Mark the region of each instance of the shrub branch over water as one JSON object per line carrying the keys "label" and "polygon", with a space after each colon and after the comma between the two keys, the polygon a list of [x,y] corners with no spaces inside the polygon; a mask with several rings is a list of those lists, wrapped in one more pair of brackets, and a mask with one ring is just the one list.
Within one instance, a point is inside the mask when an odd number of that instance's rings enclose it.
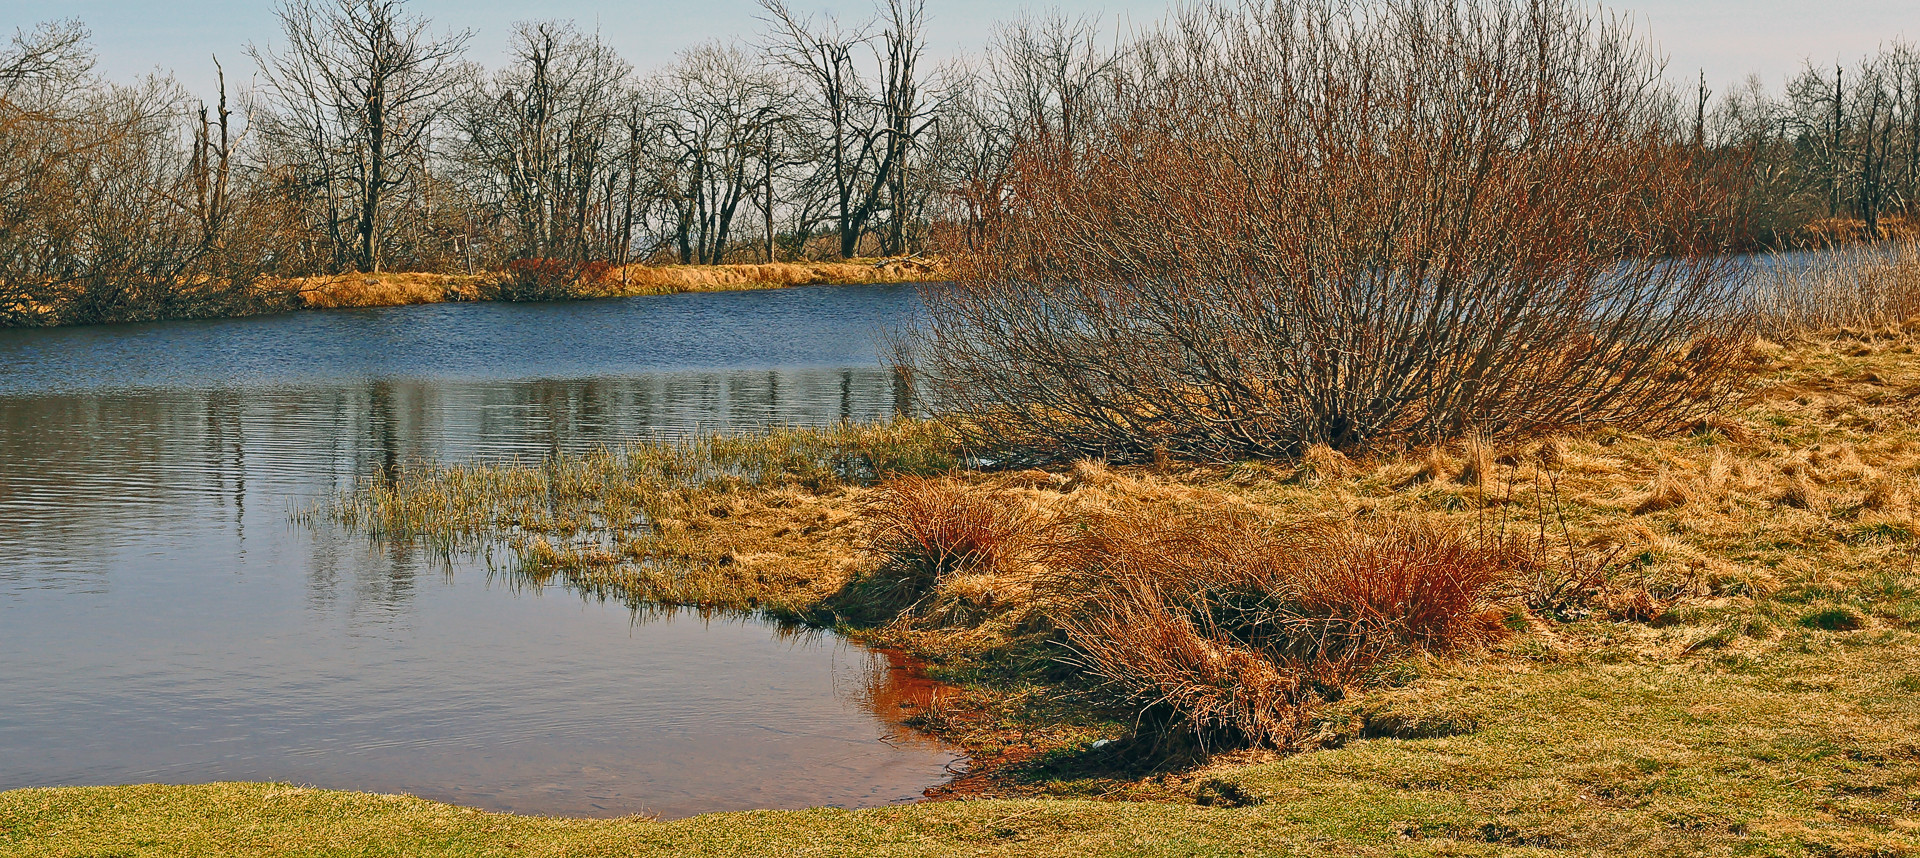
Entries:
{"label": "shrub branch over water", "polygon": [[951,414],[965,414],[975,440],[1041,458],[1081,455],[1140,460],[1158,449],[1204,458],[1293,455],[1316,443],[1344,450],[1382,442],[1422,443],[1476,431],[1495,437],[1602,423],[1656,431],[1678,426],[1721,398],[1735,375],[1748,331],[1736,308],[1741,276],[1713,254],[1721,244],[1714,187],[1685,151],[1658,65],[1627,28],[1567,3],[1389,1],[1360,9],[1324,2],[1194,10],[1142,44],[1105,81],[1105,109],[1071,141],[1044,137],[1025,149],[1011,182],[1012,209],[950,285],[929,292],[930,324],[911,357]]}

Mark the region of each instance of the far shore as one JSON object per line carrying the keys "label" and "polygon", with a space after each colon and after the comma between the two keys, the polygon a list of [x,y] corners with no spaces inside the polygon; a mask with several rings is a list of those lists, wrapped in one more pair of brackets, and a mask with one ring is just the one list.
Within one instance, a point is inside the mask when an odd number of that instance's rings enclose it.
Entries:
{"label": "far shore", "polygon": [[[588,299],[696,292],[739,291],[815,285],[866,285],[937,281],[948,278],[945,262],[938,258],[906,257],[807,262],[782,262],[753,264],[653,266],[636,264],[612,268],[601,285],[580,296]],[[361,308],[485,300],[503,274],[496,271],[468,275],[410,272],[381,272],[290,278],[267,283],[268,288],[289,290],[296,295],[298,309]]]}

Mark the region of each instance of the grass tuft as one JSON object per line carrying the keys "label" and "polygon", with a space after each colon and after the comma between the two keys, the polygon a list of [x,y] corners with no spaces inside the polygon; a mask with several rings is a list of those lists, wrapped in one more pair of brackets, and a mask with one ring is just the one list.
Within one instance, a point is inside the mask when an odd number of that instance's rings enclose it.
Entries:
{"label": "grass tuft", "polygon": [[1308,710],[1316,701],[1340,694],[1392,658],[1417,653],[1451,653],[1484,646],[1506,636],[1504,595],[1511,591],[1517,558],[1444,527],[1394,516],[1355,526],[1303,526],[1277,534],[1251,518],[1227,514],[1168,523],[1139,517],[1110,517],[1079,549],[1081,574],[1109,582],[1091,601],[1091,610],[1064,623],[1080,663],[1131,704],[1165,711],[1164,727],[1191,734],[1204,744],[1225,742],[1284,747],[1296,744]]}

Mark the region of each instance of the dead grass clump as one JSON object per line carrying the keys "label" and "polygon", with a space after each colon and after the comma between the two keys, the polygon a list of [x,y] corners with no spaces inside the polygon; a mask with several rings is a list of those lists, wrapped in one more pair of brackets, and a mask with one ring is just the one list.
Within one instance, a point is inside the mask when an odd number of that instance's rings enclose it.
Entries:
{"label": "dead grass clump", "polygon": [[1870,511],[1899,514],[1909,511],[1911,507],[1911,496],[1904,481],[1882,475],[1871,484],[1862,502],[1862,507]]}
{"label": "dead grass clump", "polygon": [[1099,602],[1098,610],[1066,624],[1080,664],[1119,693],[1123,702],[1140,709],[1144,726],[1172,735],[1191,735],[1204,747],[1221,742],[1286,747],[1298,737],[1305,713],[1302,671],[1277,664],[1270,656],[1237,641],[1214,624],[1211,617],[1183,609],[1147,577],[1129,576],[1116,580]]}
{"label": "dead grass clump", "polygon": [[912,609],[944,580],[963,573],[974,575],[1016,573],[1048,558],[1055,542],[1053,522],[1005,494],[971,489],[951,479],[907,476],[889,481],[862,509],[868,535],[867,551],[881,559],[880,567],[862,588],[867,599],[886,604],[873,606],[894,613]]}
{"label": "dead grass clump", "polygon": [[1428,447],[1416,464],[1411,474],[1399,483],[1402,487],[1426,483],[1445,483],[1451,480],[1459,470],[1455,461],[1440,444]]}
{"label": "dead grass clump", "polygon": [[1794,462],[1789,464],[1782,470],[1788,484],[1777,498],[1777,503],[1782,506],[1805,510],[1815,510],[1821,505],[1821,493],[1810,478],[1807,467],[1802,463]]}
{"label": "dead grass clump", "polygon": [[1691,502],[1693,493],[1683,480],[1678,478],[1669,470],[1663,467],[1659,470],[1649,486],[1647,495],[1633,508],[1633,514],[1641,515],[1678,508]]}
{"label": "dead grass clump", "polygon": [[1345,480],[1353,476],[1357,470],[1352,460],[1342,453],[1325,444],[1315,444],[1308,447],[1300,459],[1298,478],[1303,485],[1320,486]]}
{"label": "dead grass clump", "polygon": [[1513,557],[1454,530],[1410,519],[1382,519],[1359,526],[1306,525],[1285,533],[1274,531],[1243,515],[1220,514],[1178,521],[1133,516],[1107,520],[1077,552],[1082,574],[1103,582],[1085,612],[1062,621],[1080,664],[1148,713],[1151,725],[1191,733],[1204,744],[1226,742],[1284,747],[1293,743],[1312,703],[1340,694],[1389,660],[1416,653],[1448,653],[1482,646],[1506,635],[1502,599],[1513,581]]}
{"label": "dead grass clump", "polygon": [[1099,488],[1110,484],[1115,480],[1112,472],[1103,462],[1093,459],[1079,459],[1072,463],[1067,481],[1063,486],[1063,491],[1071,491],[1084,487]]}
{"label": "dead grass clump", "polygon": [[1463,485],[1479,487],[1483,489],[1492,476],[1495,460],[1492,448],[1485,439],[1477,435],[1470,435],[1461,442],[1463,465],[1457,479]]}

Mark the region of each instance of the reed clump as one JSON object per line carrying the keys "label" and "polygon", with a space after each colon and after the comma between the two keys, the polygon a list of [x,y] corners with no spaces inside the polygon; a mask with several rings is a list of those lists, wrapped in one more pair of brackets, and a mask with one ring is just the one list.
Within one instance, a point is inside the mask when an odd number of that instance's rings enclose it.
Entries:
{"label": "reed clump", "polygon": [[1840,245],[1815,254],[1788,254],[1760,262],[1752,299],[1754,310],[1768,336],[1779,338],[1847,329],[1870,340],[1897,338],[1902,329],[1920,325],[1920,239],[1907,237],[1878,243]]}
{"label": "reed clump", "polygon": [[869,531],[867,550],[879,559],[877,574],[907,602],[917,602],[941,583],[959,574],[990,575],[1016,574],[1049,560],[1058,541],[1056,522],[1029,511],[1017,498],[990,491],[981,491],[947,479],[906,476],[888,482],[863,506],[862,517]]}

